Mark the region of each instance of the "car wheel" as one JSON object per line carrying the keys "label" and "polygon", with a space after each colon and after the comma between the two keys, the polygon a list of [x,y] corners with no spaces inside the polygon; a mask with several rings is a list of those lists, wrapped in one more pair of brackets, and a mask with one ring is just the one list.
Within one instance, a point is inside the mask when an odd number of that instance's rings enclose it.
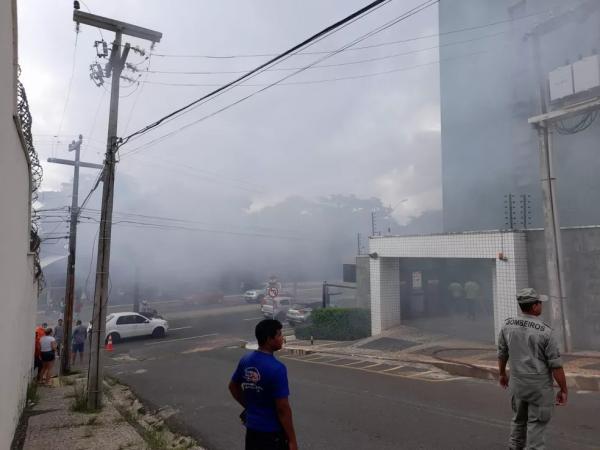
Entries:
{"label": "car wheel", "polygon": [[153,330],[152,335],[153,338],[161,338],[165,336],[165,332],[164,328],[160,327],[158,327]]}
{"label": "car wheel", "polygon": [[119,333],[113,332],[107,336],[105,340],[105,344],[109,343],[108,342],[108,338],[111,337],[112,339],[112,343],[115,344],[119,343],[121,339]]}

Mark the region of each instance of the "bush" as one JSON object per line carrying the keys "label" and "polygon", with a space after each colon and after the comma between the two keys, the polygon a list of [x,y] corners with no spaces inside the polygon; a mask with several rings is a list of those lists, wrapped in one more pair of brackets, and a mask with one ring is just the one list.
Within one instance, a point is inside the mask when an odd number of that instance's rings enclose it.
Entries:
{"label": "bush", "polygon": [[370,311],[365,309],[351,308],[326,308],[313,311],[311,324],[298,326],[295,331],[295,334],[298,339],[308,339],[312,336],[316,339],[335,340],[339,340],[343,341],[361,339],[371,335],[371,328]]}

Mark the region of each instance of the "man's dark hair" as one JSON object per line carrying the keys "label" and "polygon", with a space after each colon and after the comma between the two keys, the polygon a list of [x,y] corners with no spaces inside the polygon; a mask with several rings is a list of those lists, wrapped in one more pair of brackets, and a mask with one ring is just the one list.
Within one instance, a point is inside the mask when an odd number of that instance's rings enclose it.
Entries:
{"label": "man's dark hair", "polygon": [[522,312],[527,313],[531,312],[533,307],[537,304],[542,302],[538,301],[540,300],[534,300],[534,301],[526,303],[519,303],[520,308]]}
{"label": "man's dark hair", "polygon": [[264,319],[256,325],[255,331],[255,335],[259,345],[264,345],[268,338],[274,338],[277,334],[278,331],[282,329],[282,325],[280,321],[273,319]]}
{"label": "man's dark hair", "polygon": [[76,325],[81,325],[82,324],[81,320],[77,320],[76,323]]}

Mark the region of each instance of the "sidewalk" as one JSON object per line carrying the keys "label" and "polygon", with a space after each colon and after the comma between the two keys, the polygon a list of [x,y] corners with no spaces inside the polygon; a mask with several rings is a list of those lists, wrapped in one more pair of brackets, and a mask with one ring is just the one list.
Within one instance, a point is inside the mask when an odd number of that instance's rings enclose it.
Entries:
{"label": "sidewalk", "polygon": [[[376,336],[350,342],[332,341],[314,341],[314,345],[307,341],[289,339],[285,349],[294,354],[305,354],[317,353],[325,355],[335,355],[402,363],[427,364],[443,370],[452,375],[493,380],[497,379],[497,355],[495,346],[478,342],[451,338],[445,335],[429,333],[407,326],[400,326]],[[576,390],[600,391],[600,352],[578,352],[562,356],[569,387]]]}
{"label": "sidewalk", "polygon": [[70,450],[143,450],[166,449],[179,450],[188,449],[203,450],[191,438],[175,435],[166,428],[164,422],[174,411],[160,411],[156,414],[149,414],[128,388],[119,384],[105,382],[105,405],[100,412],[86,412],[83,390],[85,383],[85,375],[80,374],[62,378],[56,377],[52,379],[52,386],[38,386],[36,395],[29,395],[28,406],[24,413],[16,433],[12,449],[35,450],[57,449]]}

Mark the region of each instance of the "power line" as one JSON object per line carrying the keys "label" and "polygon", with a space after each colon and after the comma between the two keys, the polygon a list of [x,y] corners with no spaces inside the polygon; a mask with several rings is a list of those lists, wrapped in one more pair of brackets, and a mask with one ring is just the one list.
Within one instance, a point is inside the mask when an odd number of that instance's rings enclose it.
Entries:
{"label": "power line", "polygon": [[[401,15],[379,27],[355,39],[337,50],[337,53],[326,55],[320,58],[306,66],[270,84],[215,111],[162,136],[150,142],[153,143],[163,140],[185,129],[220,113],[273,87],[324,60],[331,57],[347,48],[372,36],[422,11],[427,8],[439,3],[440,0],[428,0],[409,11]],[[123,156],[132,154],[136,149],[124,154]],[[227,86],[230,88],[234,85],[230,82]],[[240,80],[245,79],[246,75],[237,79]],[[220,88],[212,92],[218,92],[222,89]],[[212,95],[208,94],[205,97]]]}
{"label": "power line", "polygon": [[[191,224],[210,225],[215,226],[220,224],[203,221],[188,219],[177,218],[134,213],[114,212],[114,214],[117,218],[124,219],[146,219],[158,221],[179,223],[180,224]],[[282,232],[297,234],[301,231],[292,229],[286,229],[273,227],[255,226],[247,225],[245,226],[238,226],[238,228],[254,229],[259,230]],[[100,210],[87,208],[85,210],[86,214],[99,214]],[[86,219],[96,220],[95,218],[83,216],[81,217]],[[156,223],[152,224],[159,226],[164,224]]]}
{"label": "power line", "polygon": [[[72,58],[72,68],[70,77],[67,89],[67,93],[61,117],[59,124],[57,135],[60,135],[62,128],[66,112],[70,97],[71,90],[75,72],[76,60],[79,31],[76,29],[74,46]],[[54,155],[55,149],[53,145],[52,151]]]}
{"label": "power line", "polygon": [[[303,85],[308,85],[349,80],[363,79],[382,75],[413,70],[419,68],[427,67],[437,65],[442,61],[446,62],[483,54],[488,53],[487,51],[482,51],[459,56],[417,65],[403,67],[384,71],[358,75],[323,79],[302,81],[283,83],[279,84],[280,86]],[[245,100],[253,95],[252,94],[235,102],[225,106],[215,111],[181,127],[171,132],[149,141],[122,154],[122,158],[128,157],[139,153],[144,150],[160,143],[183,130],[209,118],[214,116],[223,111]],[[199,86],[197,85],[180,85],[176,84],[175,86]],[[265,86],[270,87],[270,84]]]}
{"label": "power line", "polygon": [[[445,47],[470,43],[502,35],[507,33],[507,31],[504,31],[488,35],[470,39],[443,44],[409,51],[376,57],[354,61],[311,66],[310,69],[314,69],[340,67],[375,62],[418,53],[439,49]],[[230,74],[244,73],[248,70],[238,71],[172,71],[150,70],[147,73],[156,74],[176,74],[185,75]],[[301,69],[303,67],[287,67],[283,68],[276,68],[266,69],[265,72],[270,71],[289,71]]]}
{"label": "power line", "polygon": [[299,44],[278,55],[245,74],[207,94],[172,112],[151,124],[127,136],[121,140],[121,145],[127,143],[131,138],[143,134],[160,125],[167,120],[188,110],[199,103],[217,95],[242,81],[254,76],[268,67],[281,62],[301,49],[310,45],[343,27],[349,23],[370,13],[392,0],[375,0],[375,1],[356,12],[339,21],[310,37]]}
{"label": "power line", "polygon": [[[439,63],[464,58],[476,55],[488,53],[487,51],[479,51],[451,58],[445,58],[442,60],[438,60],[427,63],[402,67],[388,70],[356,75],[326,78],[310,80],[280,83],[279,86],[306,85],[348,80],[366,78],[392,73],[411,70],[439,64]],[[151,84],[167,86],[184,87],[200,87],[215,86],[218,84],[194,83],[179,83],[157,82],[147,81],[146,84]],[[256,83],[252,84],[240,84],[239,87],[249,87],[268,86],[268,83]]]}
{"label": "power line", "polygon": [[99,173],[97,176],[96,180],[92,188],[86,196],[84,200],[78,208],[80,212],[85,206],[89,200],[94,191],[98,188],[100,181],[103,179],[104,175],[104,167]]}
{"label": "power line", "polygon": [[[231,231],[215,229],[190,227],[179,225],[158,224],[150,222],[145,222],[137,220],[119,220],[111,222],[114,226],[128,226],[146,229],[152,229],[164,231],[172,230],[176,230],[198,232],[239,236],[244,236],[268,238],[298,241],[321,241],[321,240],[304,237],[300,237],[262,233],[255,233]],[[98,222],[95,218],[87,218],[95,222]]]}
{"label": "power line", "polygon": [[142,81],[142,86],[133,102],[128,118],[125,124],[124,132],[126,133],[129,128],[129,126],[132,116],[133,118],[133,113],[136,107],[142,92],[145,84],[144,82],[147,81],[148,76],[151,63],[152,54],[150,54],[147,60],[148,64],[146,70],[146,75],[145,75],[143,80]]}
{"label": "power line", "polygon": [[181,168],[175,167],[178,166],[174,162],[172,167],[165,167],[165,163],[170,164],[167,162],[155,163],[148,161],[139,161],[138,159],[137,163],[145,164],[153,166],[157,166],[163,169],[167,168],[181,174],[194,177],[197,181],[198,177],[210,182],[233,187],[247,192],[258,193],[265,192],[262,187],[258,188],[259,185],[252,183],[234,179],[227,179],[219,174],[213,173],[185,165],[180,165]]}
{"label": "power line", "polygon": [[[426,35],[412,37],[404,39],[384,42],[362,46],[354,46],[343,51],[354,51],[381,47],[411,42],[466,32],[482,29],[535,17],[553,11],[553,9],[546,9],[546,10],[535,12],[515,18],[501,20],[463,28],[451,30],[444,32]],[[195,58],[218,59],[252,58],[255,57],[271,57],[276,55],[276,53],[253,53],[243,54],[221,55],[191,54],[175,54],[153,53],[154,56],[168,58]],[[297,55],[311,55],[331,53],[332,51],[324,50],[322,51],[316,51],[298,52]]]}

